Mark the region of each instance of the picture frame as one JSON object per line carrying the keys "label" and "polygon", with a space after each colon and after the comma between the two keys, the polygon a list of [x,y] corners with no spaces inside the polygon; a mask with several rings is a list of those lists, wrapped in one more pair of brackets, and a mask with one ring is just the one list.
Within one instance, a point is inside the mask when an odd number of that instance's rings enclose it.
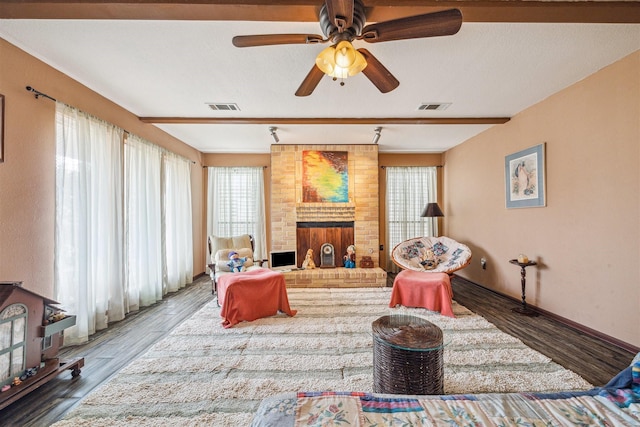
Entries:
{"label": "picture frame", "polygon": [[546,206],[545,171],[545,143],[537,145],[517,152],[505,157],[505,187],[506,209],[517,208],[540,207]]}
{"label": "picture frame", "polygon": [[0,163],[4,163],[4,109],[5,99],[4,95],[0,94]]}

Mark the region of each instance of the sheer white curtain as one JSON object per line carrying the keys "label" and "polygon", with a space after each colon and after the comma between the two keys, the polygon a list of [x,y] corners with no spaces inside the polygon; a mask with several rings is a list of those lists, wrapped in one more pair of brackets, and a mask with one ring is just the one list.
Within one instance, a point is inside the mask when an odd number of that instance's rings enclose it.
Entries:
{"label": "sheer white curtain", "polygon": [[209,235],[229,237],[244,234],[250,234],[254,236],[255,244],[255,259],[267,259],[266,229],[264,187],[264,167],[208,167],[208,175],[207,231]]}
{"label": "sheer white curtain", "polygon": [[127,311],[137,310],[141,307],[148,306],[163,298],[162,219],[162,208],[161,203],[162,195],[161,178],[162,152],[161,148],[134,135],[128,135],[125,145],[125,223],[126,243],[125,247],[126,257],[126,295]]}
{"label": "sheer white curtain", "polygon": [[397,267],[390,260],[391,251],[399,243],[412,237],[437,235],[437,221],[433,218],[424,218],[420,216],[427,203],[437,201],[437,171],[435,167],[386,167],[386,202],[387,234],[386,238],[387,246],[386,254],[387,270],[397,272]]}
{"label": "sheer white curtain", "polygon": [[123,130],[71,107],[56,103],[56,202],[54,272],[55,298],[70,312],[77,316],[75,326],[65,331],[65,345],[85,342],[96,331],[107,327],[109,322],[120,320],[130,311],[155,303],[166,293],[178,290],[193,281],[193,240],[190,161],[158,147],[133,135],[129,135],[125,146]]}
{"label": "sheer white curtain", "polygon": [[122,204],[122,162],[123,130],[66,105],[56,103],[56,204],[54,278],[55,298],[64,304],[65,309],[76,316],[76,326],[65,330],[65,344],[83,343],[96,331],[107,327],[108,322],[124,318],[125,311],[123,287],[124,282]]}
{"label": "sheer white curtain", "polygon": [[164,276],[165,292],[175,292],[193,280],[193,244],[192,213],[191,184],[190,172],[191,162],[186,159],[165,151],[163,163],[163,241],[165,264]]}

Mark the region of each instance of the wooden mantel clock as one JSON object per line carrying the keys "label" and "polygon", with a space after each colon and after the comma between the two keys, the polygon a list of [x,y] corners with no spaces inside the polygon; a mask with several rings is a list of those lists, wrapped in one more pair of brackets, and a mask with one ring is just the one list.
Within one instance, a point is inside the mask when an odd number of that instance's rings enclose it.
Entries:
{"label": "wooden mantel clock", "polygon": [[23,288],[21,282],[0,282],[0,410],[52,379],[65,370],[71,370],[72,379],[80,375],[80,370],[84,365],[84,358],[75,358],[71,360],[59,360],[58,355],[59,348],[63,345],[63,330],[76,324],[76,316],[67,315],[61,310],[52,306],[59,303]]}
{"label": "wooden mantel clock", "polygon": [[320,252],[321,263],[320,268],[335,268],[335,252],[334,247],[331,243],[326,243],[321,246],[321,254]]}

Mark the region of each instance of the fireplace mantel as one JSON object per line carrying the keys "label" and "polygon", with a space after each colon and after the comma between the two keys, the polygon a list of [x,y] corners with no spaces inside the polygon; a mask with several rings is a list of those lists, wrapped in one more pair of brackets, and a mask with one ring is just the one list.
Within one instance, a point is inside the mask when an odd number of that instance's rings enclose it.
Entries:
{"label": "fireplace mantel", "polygon": [[313,222],[350,221],[354,221],[356,208],[355,203],[296,203],[296,222]]}

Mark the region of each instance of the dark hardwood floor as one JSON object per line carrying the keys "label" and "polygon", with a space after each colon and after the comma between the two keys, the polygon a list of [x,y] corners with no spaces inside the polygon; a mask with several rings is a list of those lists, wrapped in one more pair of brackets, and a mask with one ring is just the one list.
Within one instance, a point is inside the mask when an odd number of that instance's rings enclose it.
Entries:
{"label": "dark hardwood floor", "polygon": [[629,366],[636,353],[616,346],[564,324],[543,314],[535,317],[529,317],[510,311],[517,306],[521,303],[497,294],[454,275],[452,283],[455,300],[486,319],[503,331],[522,340],[525,344],[549,357],[555,362],[568,369],[574,371],[595,386],[602,386],[623,369]]}
{"label": "dark hardwood floor", "polygon": [[[69,358],[80,356],[85,357],[85,364],[79,377],[73,380],[69,370],[0,411],[0,426],[48,426],[59,420],[86,396],[180,323],[212,299],[210,279],[205,276],[180,291],[170,295],[162,301],[129,316],[124,320],[116,323],[107,330],[96,333],[88,344],[63,349],[61,356]],[[511,312],[511,308],[517,306],[517,302],[489,291],[455,276],[452,282],[455,300],[485,318],[504,331],[519,338],[528,345],[548,356],[561,365],[579,374],[594,385],[602,385],[630,363],[634,354],[568,327],[546,316],[528,317]]]}
{"label": "dark hardwood floor", "polygon": [[89,343],[84,345],[65,348],[60,353],[60,358],[84,357],[85,364],[79,377],[72,379],[70,371],[66,371],[16,402],[0,410],[0,426],[25,426],[43,427],[48,426],[63,418],[66,413],[83,398],[125,366],[157,341],[165,336],[175,327],[212,299],[211,282],[208,276],[204,276],[181,290],[170,295],[154,305],[129,315],[124,320],[115,323],[108,328],[93,335]]}

